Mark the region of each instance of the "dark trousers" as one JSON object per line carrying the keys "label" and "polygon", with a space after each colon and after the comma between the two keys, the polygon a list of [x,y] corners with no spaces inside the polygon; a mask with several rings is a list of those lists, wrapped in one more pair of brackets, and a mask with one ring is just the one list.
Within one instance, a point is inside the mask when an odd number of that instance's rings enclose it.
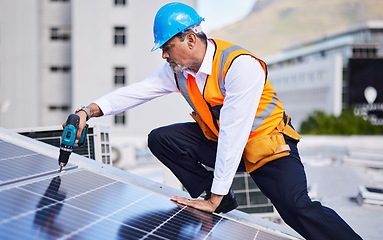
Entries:
{"label": "dark trousers", "polygon": [[[285,136],[285,138],[291,149],[290,155],[270,162],[249,174],[260,189],[271,201],[284,221],[306,239],[318,239],[322,240],[329,239],[361,239],[336,212],[329,208],[323,206],[318,202],[312,202],[307,193],[307,185],[305,171],[300,159],[297,147],[297,141]],[[217,147],[217,143],[208,139],[204,136],[197,123],[180,123],[155,129],[148,135],[148,145],[153,154],[166,166],[173,172],[193,198],[200,196],[206,189],[210,189],[213,177],[213,172],[207,170],[203,165],[214,168]],[[244,163],[242,159],[237,171],[245,171]]]}

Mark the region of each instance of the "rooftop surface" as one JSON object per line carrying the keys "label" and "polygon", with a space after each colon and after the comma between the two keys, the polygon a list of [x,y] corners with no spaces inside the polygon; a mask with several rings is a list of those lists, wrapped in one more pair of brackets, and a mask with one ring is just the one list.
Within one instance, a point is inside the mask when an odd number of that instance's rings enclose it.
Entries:
{"label": "rooftop surface", "polygon": [[373,187],[383,189],[383,150],[381,146],[383,145],[383,136],[303,136],[299,146],[302,160],[305,166],[308,184],[312,186],[315,185],[317,190],[316,195],[317,199],[324,205],[332,208],[365,240],[375,240],[382,239],[383,233],[383,229],[381,226],[383,222],[383,206],[375,204],[359,204],[355,199],[359,193],[359,186]]}

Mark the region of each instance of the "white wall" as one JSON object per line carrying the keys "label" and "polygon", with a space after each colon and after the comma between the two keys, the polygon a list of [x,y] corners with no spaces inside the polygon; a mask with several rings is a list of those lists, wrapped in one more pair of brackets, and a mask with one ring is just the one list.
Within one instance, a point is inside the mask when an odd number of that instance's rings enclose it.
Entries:
{"label": "white wall", "polygon": [[293,65],[269,71],[269,80],[276,91],[278,96],[281,100],[286,112],[292,119],[294,127],[299,129],[301,123],[311,114],[315,111],[323,111],[329,114],[340,115],[342,108],[342,59],[340,55],[335,56],[313,61]]}
{"label": "white wall", "polygon": [[40,62],[39,55],[40,42],[39,29],[39,17],[38,0],[31,0],[27,1],[19,0],[14,0],[10,1],[4,0],[0,0],[0,126],[7,128],[11,128],[25,126],[34,126],[38,125],[41,114],[40,102],[41,98],[40,89],[40,77],[39,66]]}
{"label": "white wall", "polygon": [[[150,52],[154,42],[152,30],[155,14],[161,6],[170,1],[127,1],[126,7],[115,7],[112,1],[81,0],[83,1],[73,1],[72,11],[73,39],[72,59],[73,67],[73,84],[72,88],[73,98],[73,108],[82,105],[86,105],[105,94],[115,89],[113,78],[113,70],[116,65],[126,66],[128,84],[139,81],[143,79],[162,66],[165,62],[161,57],[161,51]],[[152,128],[170,123],[189,120],[188,112],[190,108],[182,98],[177,95],[164,97],[152,101],[127,112],[127,125],[123,127],[113,127],[113,117],[106,117],[92,120],[106,123],[111,125],[111,134],[147,134]],[[127,30],[127,44],[122,47],[113,45],[113,26],[125,26]],[[182,1],[193,6],[194,1]],[[89,11],[89,6],[92,6],[92,11]]]}

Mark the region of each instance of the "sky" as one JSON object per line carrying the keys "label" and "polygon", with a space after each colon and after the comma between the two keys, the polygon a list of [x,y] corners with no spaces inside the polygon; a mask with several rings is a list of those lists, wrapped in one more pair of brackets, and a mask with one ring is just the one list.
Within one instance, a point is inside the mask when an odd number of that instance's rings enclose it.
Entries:
{"label": "sky", "polygon": [[205,18],[205,21],[202,23],[202,27],[205,32],[209,32],[223,27],[239,20],[246,16],[251,10],[256,0],[202,0],[197,0],[197,6],[196,4],[197,11],[201,17]]}

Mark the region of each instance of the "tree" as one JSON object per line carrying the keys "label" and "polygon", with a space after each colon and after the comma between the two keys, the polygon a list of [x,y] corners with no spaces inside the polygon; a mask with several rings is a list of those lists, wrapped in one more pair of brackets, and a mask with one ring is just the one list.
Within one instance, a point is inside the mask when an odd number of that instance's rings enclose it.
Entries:
{"label": "tree", "polygon": [[300,133],[304,134],[313,135],[379,135],[383,134],[383,126],[379,126],[373,125],[370,121],[363,118],[363,117],[354,115],[353,110],[351,109],[344,109],[340,115],[341,116],[336,117],[333,115],[328,115],[322,111],[316,111],[312,114],[304,121],[302,123],[300,129]]}

